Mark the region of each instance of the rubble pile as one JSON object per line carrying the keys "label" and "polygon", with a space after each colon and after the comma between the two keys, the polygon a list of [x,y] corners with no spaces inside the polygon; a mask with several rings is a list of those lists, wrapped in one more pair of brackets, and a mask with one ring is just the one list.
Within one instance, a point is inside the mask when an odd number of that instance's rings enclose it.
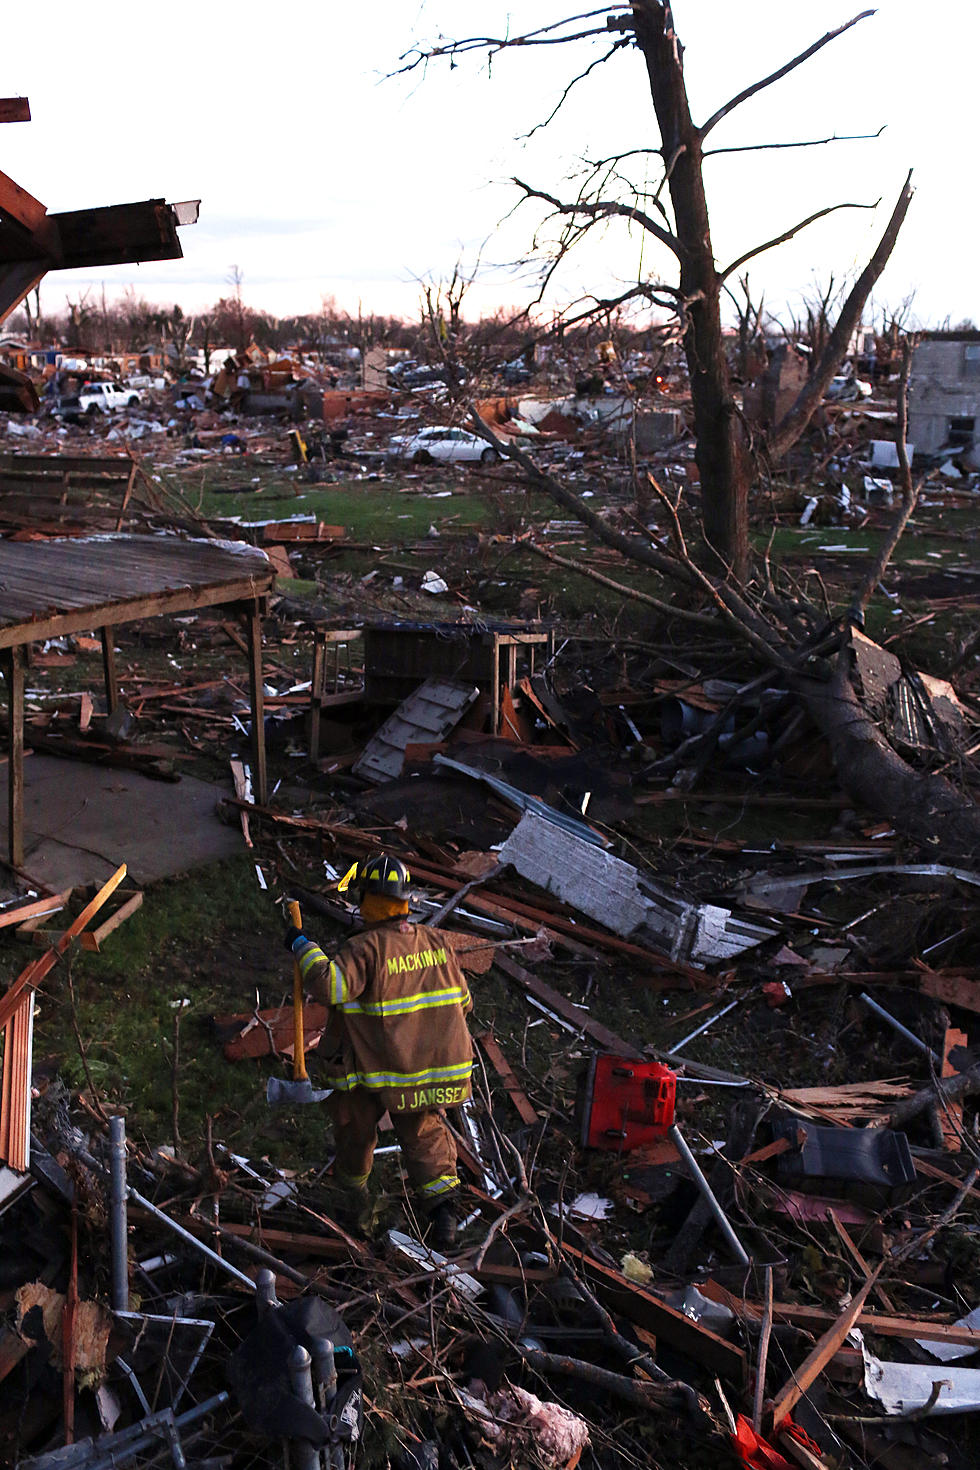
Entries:
{"label": "rubble pile", "polygon": [[[480,1081],[473,1104],[449,1112],[464,1178],[462,1235],[447,1259],[428,1247],[392,1146],[382,1138],[375,1227],[360,1239],[336,1222],[328,1152],[281,1169],[211,1135],[201,1157],[124,1139],[122,1116],[92,1093],[36,1081],[28,1167],[6,1169],[0,1231],[5,1324],[0,1363],[0,1456],[30,1466],[277,1461],[391,1463],[706,1464],[718,1458],[747,1465],[972,1464],[976,1327],[977,1069],[970,1046],[980,991],[972,950],[979,874],[908,853],[887,826],[853,809],[835,785],[818,737],[801,726],[777,681],[736,681],[717,672],[679,677],[677,648],[556,639],[540,626],[386,623],[334,632],[349,655],[328,689],[267,661],[293,732],[270,805],[256,808],[239,758],[224,806],[265,889],[293,893],[323,943],[357,923],[337,884],[350,862],[385,847],[411,868],[414,915],[446,933],[471,981]],[[864,638],[863,681],[896,739],[925,762],[973,747],[977,714],[944,686],[900,696],[909,672]],[[289,1069],[294,1016],[280,984],[264,986],[252,1011],[214,1017],[213,1066],[241,1069],[243,1088]],[[144,685],[140,721],[162,719],[164,703],[220,753],[234,707],[191,715],[207,692],[191,669],[162,691]],[[38,900],[6,926],[48,951],[64,921],[37,915]],[[305,1004],[304,1041],[315,1097],[323,1008]]]}

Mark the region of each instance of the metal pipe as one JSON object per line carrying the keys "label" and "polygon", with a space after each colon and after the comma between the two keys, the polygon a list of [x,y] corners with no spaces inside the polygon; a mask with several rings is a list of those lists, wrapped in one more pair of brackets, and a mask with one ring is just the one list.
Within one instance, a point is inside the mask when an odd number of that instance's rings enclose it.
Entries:
{"label": "metal pipe", "polygon": [[130,1186],[126,1192],[128,1199],[141,1208],[146,1210],[178,1236],[217,1266],[252,1291],[256,1290],[256,1282],[244,1273],[240,1271],[185,1229]]}
{"label": "metal pipe", "polygon": [[312,1353],[315,1378],[320,1390],[320,1400],[319,1407],[321,1412],[329,1406],[335,1396],[337,1388],[337,1375],[333,1341],[325,1337],[317,1337],[312,1339]]}
{"label": "metal pipe", "polygon": [[257,1308],[260,1319],[279,1306],[276,1294],[276,1279],[275,1274],[271,1269],[263,1268],[256,1273],[255,1286],[257,1298]]}
{"label": "metal pipe", "polygon": [[[228,1274],[253,1291],[257,1288],[255,1281],[232,1265],[157,1207],[134,1188],[127,1184],[124,1193],[125,1198],[140,1208],[145,1210],[180,1238]],[[110,1172],[103,1163],[83,1148],[76,1148],[71,1151],[89,1167],[104,1175]]]}
{"label": "metal pipe", "polygon": [[[314,1337],[312,1343],[313,1373],[317,1402],[320,1413],[328,1418],[328,1425],[333,1423],[332,1410],[337,1390],[337,1375],[333,1341],[325,1337]],[[334,1470],[334,1466],[343,1467],[343,1451],[341,1446],[331,1442],[321,1447],[320,1454],[323,1470]]]}
{"label": "metal pipe", "polygon": [[739,997],[721,1010],[713,1015],[695,1030],[683,1038],[667,1051],[666,1055],[673,1056],[691,1041],[701,1034],[740,1003]]}
{"label": "metal pipe", "polygon": [[[298,1344],[290,1354],[288,1360],[288,1371],[293,1394],[312,1409],[316,1409],[311,1376],[311,1355],[302,1345]],[[296,1470],[319,1470],[321,1457],[318,1450],[308,1439],[290,1439],[290,1459]]]}
{"label": "metal pipe", "polygon": [[84,1462],[84,1470],[116,1470],[133,1459],[144,1449],[159,1442],[160,1435],[159,1431],[168,1420],[178,1429],[186,1428],[228,1402],[230,1393],[223,1391],[174,1418],[171,1409],[166,1409],[117,1434],[102,1437],[93,1443],[93,1450],[108,1450],[94,1461]]}
{"label": "metal pipe", "polygon": [[111,1272],[111,1303],[113,1311],[129,1311],[127,1194],[125,1118],[115,1114],[109,1119],[110,1142]]}
{"label": "metal pipe", "polygon": [[942,1060],[930,1047],[886,1010],[865,992],[860,992],[858,999],[890,1026],[893,1030],[907,1040],[911,1045],[930,1059],[938,1070],[942,1068]]}
{"label": "metal pipe", "polygon": [[739,1263],[747,1267],[750,1263],[748,1255],[734,1231],[680,1130],[675,1123],[669,1130],[669,1135],[688,1167],[696,1185],[709,1208],[714,1219]]}

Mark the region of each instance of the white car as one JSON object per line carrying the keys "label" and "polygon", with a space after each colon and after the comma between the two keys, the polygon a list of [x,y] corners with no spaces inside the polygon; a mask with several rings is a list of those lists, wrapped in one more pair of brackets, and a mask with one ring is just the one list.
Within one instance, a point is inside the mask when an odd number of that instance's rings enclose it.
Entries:
{"label": "white car", "polygon": [[79,395],[79,405],[81,413],[94,413],[100,411],[107,414],[128,407],[137,406],[141,401],[141,395],[136,389],[113,382],[91,382],[84,385]]}
{"label": "white car", "polygon": [[429,427],[410,435],[398,435],[390,437],[389,444],[390,451],[400,457],[423,462],[477,462],[492,463],[500,459],[497,451],[483,439],[464,429],[449,427]]}
{"label": "white car", "polygon": [[852,402],[872,397],[873,389],[872,384],[855,376],[847,374],[842,374],[833,378],[824,397],[829,401]]}

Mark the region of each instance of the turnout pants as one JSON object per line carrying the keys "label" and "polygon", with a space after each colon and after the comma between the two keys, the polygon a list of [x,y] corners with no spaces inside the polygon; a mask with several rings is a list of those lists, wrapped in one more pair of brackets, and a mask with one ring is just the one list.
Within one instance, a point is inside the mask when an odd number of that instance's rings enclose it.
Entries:
{"label": "turnout pants", "polygon": [[[391,1122],[402,1151],[409,1180],[424,1210],[432,1210],[459,1187],[455,1142],[439,1111],[429,1110],[412,1113],[391,1113]],[[363,1188],[370,1176],[377,1139],[377,1125],[387,1110],[385,1104],[370,1091],[360,1087],[348,1092],[335,1091],[325,1104],[333,1120],[336,1149],[335,1175],[337,1182],[350,1188]]]}

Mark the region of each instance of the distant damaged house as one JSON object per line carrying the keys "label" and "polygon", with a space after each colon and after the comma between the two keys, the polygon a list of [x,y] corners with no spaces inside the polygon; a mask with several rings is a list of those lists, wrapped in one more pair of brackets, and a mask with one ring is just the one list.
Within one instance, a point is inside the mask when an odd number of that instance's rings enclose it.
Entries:
{"label": "distant damaged house", "polygon": [[909,438],[918,453],[932,455],[946,449],[968,456],[977,454],[977,432],[980,425],[980,330],[938,331],[924,334],[914,354],[910,379],[909,410]]}

